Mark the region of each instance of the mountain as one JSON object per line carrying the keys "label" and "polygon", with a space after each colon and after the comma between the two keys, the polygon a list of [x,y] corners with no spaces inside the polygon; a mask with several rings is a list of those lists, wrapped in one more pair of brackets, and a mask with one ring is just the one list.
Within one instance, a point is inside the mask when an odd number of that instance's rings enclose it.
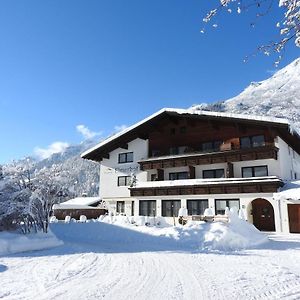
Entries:
{"label": "mountain", "polygon": [[235,113],[257,115],[277,117],[289,119],[296,129],[300,132],[300,57],[282,69],[278,71],[270,78],[260,82],[253,82],[242,92],[238,95],[230,99],[224,101],[220,101],[212,104],[202,104],[194,106],[193,108],[212,111],[218,111]]}
{"label": "mountain", "polygon": [[[13,177],[14,173],[25,173],[29,171],[31,179],[37,182],[54,176],[61,181],[61,188],[67,192],[67,198],[70,198],[81,195],[85,193],[89,196],[97,196],[99,192],[99,165],[94,162],[82,159],[79,155],[87,149],[95,145],[95,141],[88,140],[76,145],[72,145],[66,148],[64,152],[52,154],[49,158],[40,161],[30,157],[2,166],[8,178]],[[0,194],[1,192],[1,179],[0,181]]]}

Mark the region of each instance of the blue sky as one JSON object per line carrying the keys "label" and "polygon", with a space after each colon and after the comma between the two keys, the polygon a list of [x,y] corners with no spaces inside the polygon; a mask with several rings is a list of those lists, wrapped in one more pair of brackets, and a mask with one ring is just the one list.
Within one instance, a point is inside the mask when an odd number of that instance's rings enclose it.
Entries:
{"label": "blue sky", "polygon": [[[44,1],[2,0],[0,4],[0,107],[1,119],[0,134],[1,138],[0,163],[32,154],[37,146],[46,151],[53,142],[78,143],[84,138],[75,127],[82,124],[81,132],[87,128],[98,134],[98,139],[113,132],[116,126],[130,125],[163,107],[189,107],[195,103],[210,102],[229,98],[239,93],[251,82],[267,78],[274,69],[273,64],[276,58],[260,55],[244,63],[243,58],[254,51],[256,46],[276,36],[276,24],[281,18],[281,12],[278,8],[259,20],[255,28],[251,29],[249,25],[254,18],[253,14],[225,14],[218,16],[216,29],[207,26],[205,35],[200,32],[204,25],[202,20],[206,12],[220,2],[211,0],[126,0],[52,0]],[[299,50],[291,44],[286,50],[281,68],[299,56]]]}

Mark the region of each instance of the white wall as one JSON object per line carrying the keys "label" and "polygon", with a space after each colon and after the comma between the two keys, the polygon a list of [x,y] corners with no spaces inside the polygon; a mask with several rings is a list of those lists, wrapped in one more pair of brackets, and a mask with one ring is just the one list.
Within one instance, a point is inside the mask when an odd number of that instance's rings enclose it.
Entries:
{"label": "white wall", "polygon": [[[117,198],[130,197],[130,192],[127,186],[118,186],[118,176],[129,176],[133,173],[135,173],[138,181],[147,181],[147,172],[143,171],[140,171],[139,164],[137,163],[139,160],[147,158],[148,154],[148,140],[136,139],[128,143],[128,149],[119,148],[111,152],[109,159],[105,159],[101,162],[100,171],[100,197],[104,199],[109,198]],[[129,163],[124,163],[118,164],[118,158],[120,153],[125,153],[128,152],[133,152],[133,162]]]}
{"label": "white wall", "polygon": [[280,168],[281,178],[285,180],[294,180],[295,178],[295,172],[298,179],[300,179],[300,156],[284,141],[279,137],[276,140],[276,145],[279,149],[278,155],[278,159],[280,164]]}
{"label": "white wall", "polygon": [[233,163],[234,171],[234,177],[239,178],[243,177],[242,176],[242,169],[243,167],[247,167],[260,166],[267,165],[268,169],[268,176],[280,176],[280,171],[279,162],[278,160],[270,159],[261,159],[263,160],[245,161],[235,162]]}

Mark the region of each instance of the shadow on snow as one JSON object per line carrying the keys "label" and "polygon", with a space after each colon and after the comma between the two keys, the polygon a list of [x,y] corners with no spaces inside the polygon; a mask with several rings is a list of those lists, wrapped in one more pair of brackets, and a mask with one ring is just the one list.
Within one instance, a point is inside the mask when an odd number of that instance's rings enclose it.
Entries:
{"label": "shadow on snow", "polygon": [[[189,231],[188,236],[183,235],[181,239],[177,239],[165,235],[161,236],[157,236],[137,231],[136,230],[106,223],[93,222],[84,224],[76,223],[65,224],[63,223],[51,224],[51,230],[58,238],[64,242],[64,245],[51,249],[13,254],[14,257],[31,257],[48,256],[65,255],[83,253],[128,253],[151,252],[180,252],[190,254],[200,253],[243,256],[252,255],[260,255],[257,253],[250,253],[251,249],[236,251],[211,251],[203,248],[203,235],[206,230],[201,230]],[[268,250],[277,250],[300,249],[300,238],[293,239],[295,240],[275,238],[271,236],[270,241],[262,245],[255,247],[255,249]]]}

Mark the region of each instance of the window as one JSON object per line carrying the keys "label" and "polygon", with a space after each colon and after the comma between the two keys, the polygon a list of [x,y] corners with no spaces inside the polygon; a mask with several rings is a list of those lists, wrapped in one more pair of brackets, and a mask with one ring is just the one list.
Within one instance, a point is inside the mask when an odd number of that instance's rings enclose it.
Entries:
{"label": "window", "polygon": [[156,149],[152,150],[151,154],[153,158],[154,157],[158,157],[160,154],[160,150],[154,150]]}
{"label": "window", "polygon": [[206,152],[215,151],[219,151],[220,149],[220,147],[222,143],[222,141],[217,140],[219,141],[214,141],[206,142],[202,143],[201,150],[202,148],[202,151]]}
{"label": "window", "polygon": [[125,201],[117,201],[116,210],[117,213],[122,214],[120,213],[125,213]]}
{"label": "window", "polygon": [[187,152],[188,148],[187,146],[179,146],[177,147],[170,147],[169,151],[170,155],[174,155],[183,154]]}
{"label": "window", "polygon": [[188,215],[203,215],[206,208],[208,208],[208,200],[187,200],[187,203]]}
{"label": "window", "polygon": [[142,216],[156,216],[156,200],[140,200],[139,203],[139,215]]}
{"label": "window", "polygon": [[230,209],[234,207],[238,210],[239,210],[240,206],[240,200],[238,199],[216,199],[215,202],[215,206],[216,214],[224,214],[225,212],[225,208],[227,207]]}
{"label": "window", "polygon": [[268,170],[267,166],[256,166],[252,167],[243,167],[242,170],[242,176],[243,178],[250,177],[259,177],[268,176]]}
{"label": "window", "polygon": [[151,174],[151,176],[150,180],[153,181],[157,181],[157,174]]}
{"label": "window", "polygon": [[242,149],[246,148],[250,148],[264,146],[265,144],[265,139],[264,135],[257,135],[255,136],[241,137],[240,140],[240,146]]}
{"label": "window", "polygon": [[131,216],[134,216],[134,206],[135,202],[133,200],[131,203]]}
{"label": "window", "polygon": [[179,210],[181,206],[181,200],[162,200],[162,216],[165,217],[177,217],[178,215]]}
{"label": "window", "polygon": [[121,163],[126,163],[133,162],[133,152],[130,152],[126,153],[120,153],[119,155],[118,162]]}
{"label": "window", "polygon": [[181,126],[183,127],[180,127],[180,133],[184,134],[188,131],[187,130],[185,126]]}
{"label": "window", "polygon": [[179,147],[170,147],[169,151],[170,155],[175,155],[179,154]]}
{"label": "window", "polygon": [[224,169],[215,169],[211,170],[203,170],[203,178],[224,178],[225,176]]}
{"label": "window", "polygon": [[131,176],[119,176],[118,179],[118,186],[129,186],[131,183]]}
{"label": "window", "polygon": [[177,172],[173,173],[169,173],[169,180],[175,180],[188,179],[189,177],[189,173],[187,172]]}

